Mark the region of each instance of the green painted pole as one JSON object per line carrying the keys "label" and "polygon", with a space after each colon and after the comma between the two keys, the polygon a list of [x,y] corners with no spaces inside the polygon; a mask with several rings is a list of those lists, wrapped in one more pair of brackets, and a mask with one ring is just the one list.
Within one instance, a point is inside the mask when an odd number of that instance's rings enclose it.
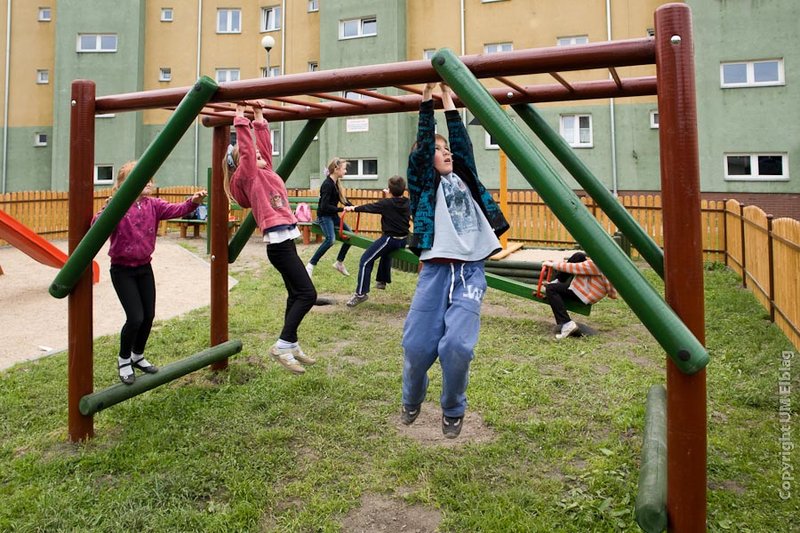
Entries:
{"label": "green painted pole", "polygon": [[646,404],[645,423],[637,496],[635,506],[635,518],[642,530],[648,533],[659,533],[667,528],[667,439],[666,435],[667,427],[667,421],[666,388],[662,385],[653,385],[648,392]]}
{"label": "green painted pole", "polygon": [[204,350],[184,359],[171,363],[161,368],[154,374],[143,374],[137,377],[132,385],[118,383],[108,388],[82,397],[79,404],[80,411],[84,416],[88,416],[183,376],[238,353],[242,350],[242,342],[238,340],[231,340]]}
{"label": "green painted pole", "polygon": [[500,107],[493,98],[451,50],[442,48],[433,57],[432,64],[444,81],[450,85],[464,103],[493,137],[515,165],[548,205],[561,222],[608,278],[638,317],[683,373],[692,374],[704,368],[710,359],[705,348],[655,290],[586,208],[574,192],[565,185],[531,141]]}
{"label": "green painted pole", "polygon": [[[311,119],[305,125],[275,171],[285,182],[289,177],[319,131],[326,119]],[[229,243],[229,263],[233,263],[236,259],[257,227],[252,211],[246,217]]]}
{"label": "green painted pole", "polygon": [[631,242],[659,276],[664,279],[664,258],[662,249],[655,242],[642,228],[625,208],[580,159],[565,140],[547,123],[542,115],[530,104],[519,104],[511,106],[522,119],[541,140],[589,195],[593,198],[610,219]]}
{"label": "green painted pole", "polygon": [[49,289],[50,294],[57,298],[63,298],[67,296],[127,211],[190,126],[204,106],[214,94],[218,86],[213,79],[203,75],[186,95],[174,112],[160,133],[143,154],[132,171],[95,223],[83,237],[56,276]]}

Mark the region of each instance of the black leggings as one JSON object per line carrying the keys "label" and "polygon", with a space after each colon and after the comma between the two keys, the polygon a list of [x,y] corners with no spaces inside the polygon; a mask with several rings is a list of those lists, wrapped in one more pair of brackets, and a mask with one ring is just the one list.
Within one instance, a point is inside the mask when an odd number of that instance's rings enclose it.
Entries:
{"label": "black leggings", "polygon": [[268,244],[266,248],[267,258],[281,275],[288,293],[283,329],[279,338],[288,342],[298,342],[297,330],[302,320],[313,306],[317,297],[316,291],[302,261],[298,256],[294,240],[290,239],[280,243]]}
{"label": "black leggings", "polygon": [[126,322],[121,330],[120,339],[119,357],[123,359],[129,359],[132,353],[143,354],[151,330],[155,314],[156,289],[151,263],[136,267],[129,267],[117,265],[111,265],[110,274],[113,286],[118,296],[126,315]]}
{"label": "black leggings", "polygon": [[[555,319],[556,323],[560,326],[570,321],[571,319],[567,311],[564,301],[567,300],[582,302],[578,296],[569,289],[573,277],[571,274],[559,271],[556,277],[556,281],[545,286],[546,295]],[[586,255],[582,252],[576,252],[566,261],[570,263],[578,263],[586,261]]]}

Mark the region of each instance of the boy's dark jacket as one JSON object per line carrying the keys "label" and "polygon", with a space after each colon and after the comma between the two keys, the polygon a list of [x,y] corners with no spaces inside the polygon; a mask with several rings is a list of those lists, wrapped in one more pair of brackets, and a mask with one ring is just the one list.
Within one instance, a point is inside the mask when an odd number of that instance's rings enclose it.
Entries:
{"label": "boy's dark jacket", "polygon": [[[409,240],[409,249],[418,255],[424,250],[431,248],[434,240],[436,194],[440,181],[440,177],[433,164],[435,148],[435,125],[433,100],[421,101],[416,145],[409,157],[407,177],[414,231]],[[449,135],[449,146],[452,156],[454,173],[464,181],[497,236],[508,230],[509,225],[499,207],[478,179],[471,142],[457,110],[450,110],[445,112]]]}
{"label": "boy's dark jacket", "polygon": [[381,214],[381,227],[382,233],[397,238],[406,237],[409,232],[410,204],[407,198],[401,196],[397,197],[385,198],[373,203],[355,207],[355,212],[364,212]]}

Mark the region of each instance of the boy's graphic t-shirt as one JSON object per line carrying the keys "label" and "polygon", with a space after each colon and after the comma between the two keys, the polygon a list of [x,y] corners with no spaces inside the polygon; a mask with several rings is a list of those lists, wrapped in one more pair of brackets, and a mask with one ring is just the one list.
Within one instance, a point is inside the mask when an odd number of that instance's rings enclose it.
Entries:
{"label": "boy's graphic t-shirt", "polygon": [[435,258],[443,258],[464,261],[474,261],[483,260],[502,249],[498,239],[485,216],[473,198],[466,184],[454,172],[442,177],[436,195],[434,238],[432,249],[421,252],[420,259],[424,261]]}

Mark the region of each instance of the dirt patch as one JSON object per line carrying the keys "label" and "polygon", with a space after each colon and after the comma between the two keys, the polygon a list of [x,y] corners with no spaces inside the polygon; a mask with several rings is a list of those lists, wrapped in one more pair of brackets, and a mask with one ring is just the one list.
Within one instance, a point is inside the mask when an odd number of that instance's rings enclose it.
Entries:
{"label": "dirt patch", "polygon": [[377,533],[384,532],[431,533],[437,531],[442,518],[438,510],[418,505],[410,505],[383,495],[366,494],[362,498],[360,507],[350,512],[344,519],[342,523],[342,531],[349,533]]}
{"label": "dirt patch", "polygon": [[730,492],[737,495],[743,495],[746,491],[746,487],[737,482],[733,480],[724,480],[720,482],[715,482],[713,481],[709,482],[709,490],[722,490]]}
{"label": "dirt patch", "polygon": [[491,442],[495,439],[495,434],[485,423],[478,413],[467,411],[464,420],[461,434],[456,439],[448,439],[443,436],[441,426],[441,409],[438,405],[431,402],[427,402],[422,405],[421,414],[412,425],[406,426],[401,423],[399,412],[393,420],[398,432],[414,440],[424,446],[458,447],[468,444]]}

